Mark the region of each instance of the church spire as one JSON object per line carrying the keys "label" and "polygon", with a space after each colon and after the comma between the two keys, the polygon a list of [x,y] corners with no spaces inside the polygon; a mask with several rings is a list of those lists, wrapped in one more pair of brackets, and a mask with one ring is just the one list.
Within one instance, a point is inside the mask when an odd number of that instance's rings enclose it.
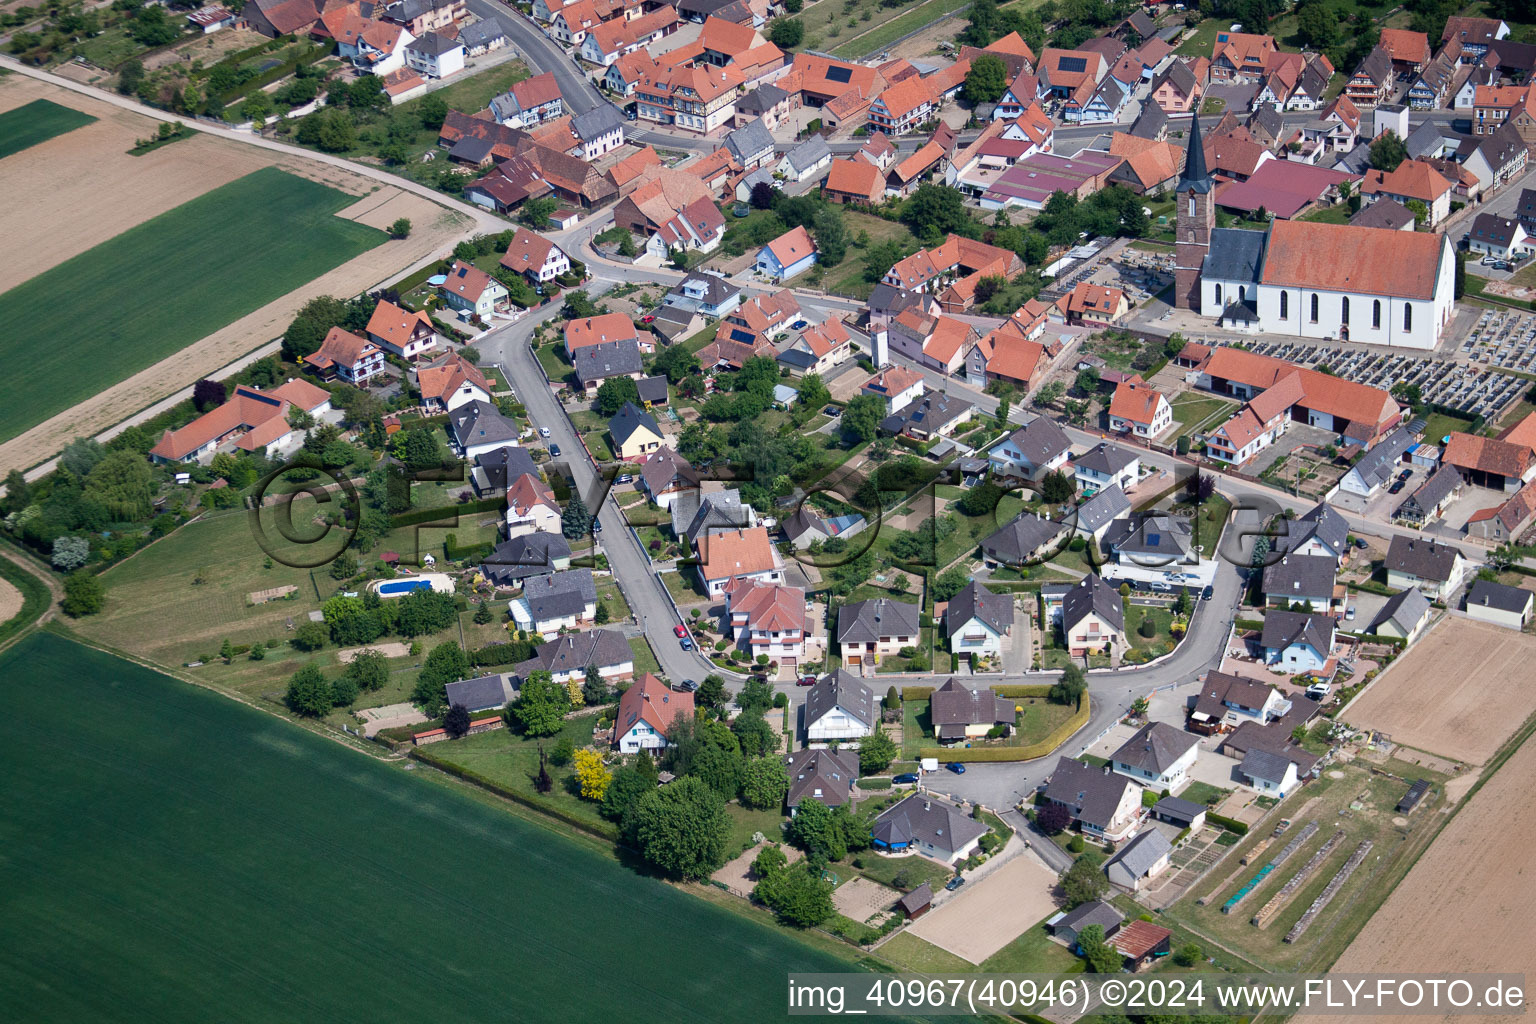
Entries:
{"label": "church spire", "polygon": [[1214,186],[1207,171],[1197,112],[1192,118],[1185,165],[1176,189],[1178,193],[1192,192],[1199,193],[1209,193]]}

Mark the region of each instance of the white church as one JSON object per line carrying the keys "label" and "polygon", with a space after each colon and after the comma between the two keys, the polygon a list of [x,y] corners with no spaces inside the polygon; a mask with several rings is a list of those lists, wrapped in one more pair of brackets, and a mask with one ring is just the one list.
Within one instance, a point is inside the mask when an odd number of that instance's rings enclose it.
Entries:
{"label": "white church", "polygon": [[1435,348],[1454,311],[1455,252],[1444,234],[1409,232],[1313,222],[1274,219],[1264,231],[1215,228],[1214,183],[1207,172],[1197,118],[1191,130],[1185,168],[1177,187],[1176,244],[1176,306],[1195,311],[1229,329],[1427,350]]}

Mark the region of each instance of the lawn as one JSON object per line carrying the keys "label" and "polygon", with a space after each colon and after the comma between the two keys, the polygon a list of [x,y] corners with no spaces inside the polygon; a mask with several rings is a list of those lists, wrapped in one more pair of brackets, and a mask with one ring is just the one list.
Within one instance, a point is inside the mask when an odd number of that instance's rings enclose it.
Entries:
{"label": "lawn", "polygon": [[648,672],[659,675],[661,671],[658,661],[645,636],[631,637],[628,642],[634,655],[634,672],[637,677]]}
{"label": "lawn", "polygon": [[1186,32],[1175,53],[1182,56],[1203,56],[1209,59],[1213,54],[1216,34],[1230,27],[1232,20],[1221,18],[1206,18],[1194,30]]}
{"label": "lawn", "polygon": [[1440,444],[1442,438],[1448,434],[1456,432],[1467,432],[1473,424],[1471,420],[1438,412],[1433,412],[1425,417],[1426,425],[1422,436],[1430,443]]}
{"label": "lawn", "polygon": [[844,33],[862,31],[872,24],[878,26],[832,50],[835,56],[852,59],[877,53],[897,40],[921,29],[935,21],[969,6],[969,0],[927,0],[897,17],[873,19],[868,23],[861,22],[857,29],[848,29],[844,21]]}
{"label": "lawn", "polygon": [[[1125,606],[1125,619],[1126,637],[1131,646],[1131,650],[1152,657],[1158,657],[1172,650],[1173,645],[1169,630],[1173,615],[1167,607],[1144,605],[1128,602]],[[1139,631],[1143,621],[1152,621],[1155,631],[1152,637],[1143,637]]]}
{"label": "lawn", "polygon": [[905,931],[894,936],[880,947],[879,953],[904,971],[926,974],[941,974],[950,975],[975,973],[978,968],[964,959]]}
{"label": "lawn", "polygon": [[1085,963],[1063,946],[1051,940],[1046,933],[1043,922],[1032,927],[981,964],[978,970],[987,973],[1017,973],[1062,974],[1079,972],[1085,969]]}
{"label": "lawn", "polygon": [[558,343],[541,346],[536,349],[537,358],[546,375],[552,383],[574,383],[573,365],[566,356],[562,345]]}
{"label": "lawn", "polygon": [[1180,396],[1171,406],[1173,417],[1179,425],[1177,435],[1193,435],[1205,429],[1210,429],[1229,418],[1238,408],[1236,403],[1194,392],[1189,392]]}
{"label": "lawn", "polygon": [[94,116],[45,100],[40,99],[0,114],[0,159],[98,120]]}
{"label": "lawn", "polygon": [[[850,245],[844,260],[837,265],[823,268],[824,279],[830,291],[866,299],[875,285],[865,279],[864,249],[856,245]],[[844,222],[850,239],[857,239],[861,232],[868,234],[871,246],[892,240],[899,241],[909,253],[918,249],[918,243],[907,227],[898,221],[888,221],[868,214],[844,211]]]}
{"label": "lawn", "polygon": [[[978,745],[1009,747],[1025,746],[1041,741],[1073,715],[1074,709],[1066,705],[1052,703],[1044,698],[1016,698],[1013,703],[1024,710],[1019,714],[1013,733],[1006,739],[978,741]],[[921,749],[936,746],[928,700],[910,700],[903,702],[904,717],[902,750],[905,756],[916,758]]]}
{"label": "lawn", "polygon": [[358,198],[271,167],[224,185],[130,229],[0,295],[0,320],[8,324],[7,345],[12,400],[0,408],[0,439],[9,438],[171,355],[386,240],[382,231],[333,216]]}
{"label": "lawn", "polygon": [[1351,215],[1347,205],[1333,205],[1312,210],[1298,218],[1299,220],[1343,225],[1348,223]]}
{"label": "lawn", "polygon": [[[205,1021],[212,991],[239,1021],[374,1020],[377,1007],[417,1020],[549,1019],[598,1020],[714,1021],[724,1005],[745,1020],[782,1015],[784,972],[848,972],[851,961],[797,940],[759,915],[728,909],[622,867],[591,842],[573,840],[430,772],[401,770],[212,694],[52,635],[37,634],[0,658],[0,684],[13,711],[0,739],[8,753],[7,828],[27,841],[10,844],[0,868],[6,948],[29,952],[0,959],[0,990],[27,1020]],[[517,984],[442,983],[445,978],[500,978],[508,935],[533,936],[538,969],[520,972]],[[666,935],[668,956],[636,958],[635,921],[646,921]]]}

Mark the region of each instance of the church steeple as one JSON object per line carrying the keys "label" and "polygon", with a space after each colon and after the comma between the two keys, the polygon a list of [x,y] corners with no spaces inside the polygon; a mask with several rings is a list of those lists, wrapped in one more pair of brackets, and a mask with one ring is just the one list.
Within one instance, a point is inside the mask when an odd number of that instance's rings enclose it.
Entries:
{"label": "church steeple", "polygon": [[1214,185],[1207,171],[1197,112],[1193,117],[1187,147],[1185,165],[1176,189],[1178,193],[1194,192],[1199,193],[1209,193]]}

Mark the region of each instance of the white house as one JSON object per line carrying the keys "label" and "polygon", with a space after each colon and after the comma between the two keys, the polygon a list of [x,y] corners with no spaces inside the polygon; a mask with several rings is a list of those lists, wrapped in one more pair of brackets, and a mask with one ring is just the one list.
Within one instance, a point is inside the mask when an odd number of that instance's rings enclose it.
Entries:
{"label": "white house", "polygon": [[782,583],[784,579],[784,562],[771,542],[766,527],[758,526],[744,529],[724,530],[708,533],[698,538],[698,572],[708,594],[712,597],[723,595],[733,582],[740,581],[770,584]]}
{"label": "white house", "polygon": [[626,120],[616,107],[608,103],[601,103],[588,112],[574,116],[571,122],[571,129],[581,145],[580,158],[589,162],[596,161],[604,155],[622,146],[625,142]]}
{"label": "white house", "polygon": [[924,382],[921,374],[902,366],[892,366],[880,371],[861,387],[860,393],[880,397],[885,403],[887,416],[895,414],[920,398],[924,390]]}
{"label": "white house", "polygon": [[444,78],[462,71],[465,65],[465,48],[460,42],[430,31],[409,43],[405,49],[405,62],[408,67],[427,78]]}
{"label": "white house", "polygon": [[756,265],[757,271],[778,283],[783,283],[810,269],[817,262],[817,249],[808,231],[802,226],[797,226],[769,243],[760,250]]}
{"label": "white house", "polygon": [[816,177],[830,166],[832,154],[824,139],[818,134],[813,134],[804,142],[789,150],[779,162],[776,168],[776,173],[783,175],[785,180],[798,183]]}
{"label": "white house", "polygon": [[947,865],[966,859],[978,848],[980,838],[988,831],[988,826],[968,816],[952,805],[922,793],[916,793],[885,811],[877,818],[872,833],[875,850],[894,852],[914,852]]}
{"label": "white house", "polygon": [[614,745],[622,754],[633,754],[643,750],[655,751],[667,747],[666,735],[675,720],[690,720],[694,714],[694,695],[689,692],[675,692],[648,671],[621,696],[614,731]]}
{"label": "white house", "polygon": [[725,589],[727,619],[738,646],[753,658],[763,654],[778,662],[796,662],[804,656],[806,637],[805,594],[802,588],[769,583],[765,584],[744,577],[733,580]]}
{"label": "white house", "polygon": [[1291,674],[1308,673],[1319,673],[1325,670],[1331,657],[1336,635],[1337,621],[1325,614],[1272,609],[1266,612],[1260,644],[1263,649],[1266,664],[1279,666]]}
{"label": "white house", "polygon": [[516,666],[512,674],[525,682],[533,671],[548,671],[555,683],[563,685],[573,681],[580,683],[586,679],[588,668],[595,668],[602,679],[613,682],[631,678],[634,672],[634,654],[622,632],[617,629],[599,629],[563,635],[536,648],[534,657]]}
{"label": "white house", "polygon": [[1469,589],[1466,600],[1466,611],[1469,618],[1489,622],[1509,628],[1521,630],[1531,621],[1534,595],[1531,591],[1484,580],[1476,580]]}
{"label": "white house", "polygon": [[1239,766],[1238,772],[1248,785],[1261,794],[1281,799],[1290,794],[1299,783],[1295,762],[1280,754],[1260,749],[1250,749]]}
{"label": "white house", "polygon": [[408,311],[389,301],[380,299],[367,325],[366,332],[369,339],[391,354],[412,361],[436,348],[439,338],[430,315],[423,311]]}
{"label": "white house", "polygon": [[1137,376],[1118,385],[1112,397],[1108,412],[1110,429],[1115,432],[1130,433],[1143,438],[1154,438],[1172,425],[1171,407],[1165,396]]}
{"label": "white house", "polygon": [[558,532],[561,527],[562,510],[557,503],[551,490],[534,476],[524,473],[509,483],[507,493],[507,506],[505,518],[508,539],[532,533]]}
{"label": "white house", "polygon": [[1470,251],[1507,260],[1520,256],[1529,255],[1536,247],[1519,220],[1501,217],[1491,213],[1478,214],[1473,223],[1467,238]]}
{"label": "white house", "polygon": [[1460,584],[1467,570],[1467,563],[1457,548],[1430,540],[1401,535],[1395,535],[1383,562],[1387,572],[1387,585],[1394,590],[1416,587],[1432,600],[1446,601]]}
{"label": "white house", "polygon": [[1077,485],[1088,495],[1116,485],[1128,492],[1139,480],[1141,466],[1139,456],[1134,450],[1124,448],[1108,443],[1101,443],[1094,448],[1073,460]]}
{"label": "white house", "polygon": [[1158,876],[1171,865],[1172,846],[1167,837],[1156,828],[1147,828],[1134,837],[1105,862],[1104,871],[1111,884],[1127,892],[1138,892],[1145,883]]}
{"label": "white house", "polygon": [[1109,757],[1112,770],[1153,789],[1177,791],[1188,781],[1188,773],[1198,755],[1199,737],[1162,722],[1154,722],[1142,727]]}
{"label": "white house", "polygon": [[522,596],[513,600],[510,605],[512,617],[519,628],[542,634],[550,634],[591,622],[596,613],[596,588],[590,569],[571,569],[532,577],[524,582]]}
{"label": "white house", "polygon": [[1006,638],[1010,643],[1014,617],[1014,602],[1011,594],[995,594],[977,582],[973,580],[950,600],[944,614],[945,631],[953,653],[972,658],[980,656],[1000,657]]}
{"label": "white house", "polygon": [[1037,416],[1032,421],[992,447],[987,454],[992,473],[1000,475],[1019,477],[1025,480],[1037,482],[1051,472],[1061,469],[1070,457],[1070,441],[1062,428],[1053,420],[1044,416]]}
{"label": "white house", "polygon": [[561,275],[571,273],[571,262],[569,256],[563,248],[547,238],[519,226],[499,264],[522,275],[531,283],[538,284],[546,283]]}
{"label": "white house", "polygon": [[448,272],[446,281],[439,289],[445,300],[454,309],[470,312],[484,320],[489,320],[494,311],[505,306],[510,296],[507,288],[488,274],[473,265],[455,259]]}
{"label": "white house", "polygon": [[1143,819],[1142,787],[1128,777],[1110,770],[1108,766],[1096,767],[1062,755],[1041,794],[1044,801],[1063,805],[1084,834],[1101,840],[1120,841],[1132,834]]}
{"label": "white house", "polygon": [[879,710],[873,691],[852,674],[840,669],[819,680],[807,693],[802,719],[807,745],[822,745],[833,742],[846,743],[870,735],[879,722]]}

